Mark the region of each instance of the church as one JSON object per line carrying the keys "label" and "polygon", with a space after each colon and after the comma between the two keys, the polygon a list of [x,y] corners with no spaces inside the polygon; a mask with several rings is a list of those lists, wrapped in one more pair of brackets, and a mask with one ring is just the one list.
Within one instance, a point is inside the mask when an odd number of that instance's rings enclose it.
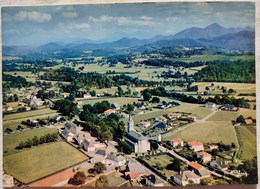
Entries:
{"label": "church", "polygon": [[149,143],[147,138],[140,133],[136,132],[134,128],[134,123],[132,118],[130,114],[129,116],[128,125],[128,131],[124,139],[125,139],[126,142],[133,148],[135,153],[142,153],[146,152],[150,150],[150,143]]}

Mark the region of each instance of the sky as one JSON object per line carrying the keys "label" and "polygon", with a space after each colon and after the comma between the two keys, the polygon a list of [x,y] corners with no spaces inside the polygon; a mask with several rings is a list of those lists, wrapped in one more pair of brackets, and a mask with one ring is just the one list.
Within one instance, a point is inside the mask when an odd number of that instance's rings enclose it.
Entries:
{"label": "sky", "polygon": [[124,37],[143,39],[147,39],[159,35],[173,35],[185,29],[192,27],[205,27],[213,23],[217,23],[227,28],[232,27],[255,27],[255,4],[252,2],[223,2],[205,3],[199,2],[195,3],[187,2],[173,2],[169,3],[140,3],[118,4],[75,5],[53,6],[15,7],[4,7],[2,10],[2,37],[3,45],[40,45],[52,42],[60,42],[67,43],[84,39],[87,40],[93,40],[97,42],[108,42],[117,40]]}

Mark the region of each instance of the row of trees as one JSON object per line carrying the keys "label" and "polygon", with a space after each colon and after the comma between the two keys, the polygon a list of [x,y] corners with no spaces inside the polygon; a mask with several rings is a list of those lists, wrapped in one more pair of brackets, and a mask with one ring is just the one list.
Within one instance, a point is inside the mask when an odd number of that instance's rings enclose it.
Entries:
{"label": "row of trees", "polygon": [[28,139],[25,141],[20,142],[18,146],[17,145],[16,149],[31,148],[33,146],[37,146],[41,144],[52,142],[56,141],[58,138],[58,133],[53,133],[51,134],[49,133],[39,138],[36,136],[35,135],[32,139]]}

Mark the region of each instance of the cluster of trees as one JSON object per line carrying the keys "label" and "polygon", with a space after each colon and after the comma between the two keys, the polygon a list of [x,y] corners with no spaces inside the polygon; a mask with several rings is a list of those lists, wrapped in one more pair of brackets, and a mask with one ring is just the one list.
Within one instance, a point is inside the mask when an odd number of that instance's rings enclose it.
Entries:
{"label": "cluster of trees", "polygon": [[251,83],[255,83],[255,62],[253,61],[243,61],[237,60],[239,61],[229,62],[230,61],[225,62],[221,62],[209,63],[207,67],[204,68],[198,72],[194,74],[194,79],[197,81],[206,81],[227,82],[236,82]]}
{"label": "cluster of trees", "polygon": [[109,70],[105,72],[107,73],[105,74],[135,74],[140,73],[140,71],[130,72],[118,72]]}
{"label": "cluster of trees", "polygon": [[98,102],[93,105],[89,104],[83,105],[83,112],[80,113],[82,113],[82,117],[81,117],[83,121],[89,121],[84,119],[84,114],[98,114],[102,113],[110,108],[110,103],[107,101],[101,101],[103,102]]}
{"label": "cluster of trees", "polygon": [[243,177],[243,183],[248,184],[257,184],[258,182],[257,171],[258,173],[257,164],[257,158],[255,157],[251,160],[245,160],[242,164],[238,166],[238,169],[244,172],[248,173],[248,175]]}
{"label": "cluster of trees", "polygon": [[70,180],[69,178],[68,184],[76,185],[76,186],[84,184],[87,178],[87,177],[84,171],[78,171]]}
{"label": "cluster of trees", "polygon": [[118,147],[117,145],[118,150],[126,154],[130,154],[134,152],[133,148],[126,142],[122,140],[121,140],[119,141],[118,142]]}
{"label": "cluster of trees", "polygon": [[72,117],[78,114],[79,112],[79,110],[77,106],[77,103],[74,102],[67,98],[66,98],[64,99],[63,99],[55,101],[54,106],[52,108],[56,110],[66,116]]}
{"label": "cluster of trees", "polygon": [[[107,142],[108,140],[112,140],[119,141],[124,137],[125,133],[125,125],[123,121],[119,121],[119,117],[118,115],[113,113],[108,116],[103,118],[99,118],[96,114],[90,114],[89,116],[89,113],[85,111],[85,117],[88,117],[88,120],[83,124],[82,125],[84,130],[89,131],[92,135],[96,137],[102,142]],[[82,114],[80,114],[81,120],[82,118]]]}
{"label": "cluster of trees", "polygon": [[197,61],[189,63],[178,61],[177,61],[170,59],[150,59],[148,60],[142,61],[141,64],[144,64],[150,66],[164,67],[166,66],[183,67],[187,68],[194,67],[203,66],[208,64],[212,62],[207,62]]}
{"label": "cluster of trees", "polygon": [[36,95],[36,97],[41,99],[42,100],[54,98],[56,95],[54,91],[51,91],[39,90]]}
{"label": "cluster of trees", "polygon": [[3,101],[4,103],[11,102],[17,102],[19,99],[17,95],[18,94],[11,95],[7,97],[7,96],[4,92],[3,94]]}
{"label": "cluster of trees", "polygon": [[[243,115],[241,115],[237,117],[236,122],[237,123],[245,124],[246,122],[245,121],[246,117],[245,119]],[[249,117],[246,119],[252,119],[253,122],[257,121],[254,119],[251,118],[253,117]]]}
{"label": "cluster of trees", "polygon": [[27,82],[26,79],[20,76],[14,76],[6,74],[3,74],[3,88],[17,88],[28,87],[34,85],[31,82]]}
{"label": "cluster of trees", "polygon": [[58,133],[53,133],[51,134],[49,133],[39,138],[36,136],[35,135],[32,139],[28,139],[24,142],[25,141],[20,142],[18,146],[15,148],[18,149],[29,148],[33,146],[37,146],[41,144],[57,141],[58,137]]}
{"label": "cluster of trees", "polygon": [[141,93],[143,96],[144,101],[148,101],[150,100],[152,96],[168,96],[168,94],[164,87],[161,86],[153,89],[150,89],[148,88],[141,91]]}

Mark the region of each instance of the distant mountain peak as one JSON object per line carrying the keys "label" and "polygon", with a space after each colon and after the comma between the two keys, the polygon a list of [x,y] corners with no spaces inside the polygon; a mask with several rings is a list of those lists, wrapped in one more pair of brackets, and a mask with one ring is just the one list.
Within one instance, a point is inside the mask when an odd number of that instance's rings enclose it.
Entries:
{"label": "distant mountain peak", "polygon": [[224,27],[217,23],[214,23],[210,25],[205,28],[206,29],[226,29]]}

